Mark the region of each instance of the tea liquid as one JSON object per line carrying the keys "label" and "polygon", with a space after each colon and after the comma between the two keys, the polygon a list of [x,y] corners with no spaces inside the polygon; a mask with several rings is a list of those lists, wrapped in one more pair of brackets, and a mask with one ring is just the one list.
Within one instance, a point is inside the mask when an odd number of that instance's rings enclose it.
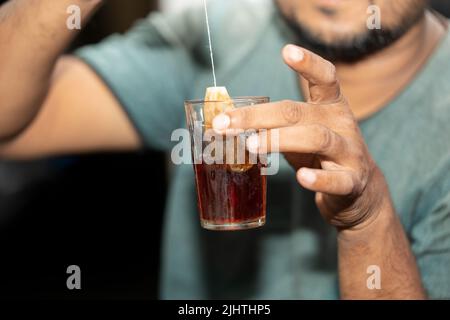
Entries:
{"label": "tea liquid", "polygon": [[[260,226],[265,223],[266,193],[266,181],[267,177],[261,174],[262,164],[254,165],[246,171],[240,172],[231,170],[228,164],[196,164],[194,167],[196,176],[197,186],[198,204],[200,211],[201,220],[204,227],[214,229],[224,229],[231,230],[234,226],[238,229],[243,229],[248,223],[248,227],[253,227]],[[214,228],[215,225],[222,225],[223,227]],[[251,225],[254,221],[255,225]]]}

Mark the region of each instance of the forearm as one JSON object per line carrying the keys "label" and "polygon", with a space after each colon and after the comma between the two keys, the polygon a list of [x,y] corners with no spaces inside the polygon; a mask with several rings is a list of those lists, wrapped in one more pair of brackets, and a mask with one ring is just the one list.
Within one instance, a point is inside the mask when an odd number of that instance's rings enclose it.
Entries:
{"label": "forearm", "polygon": [[[338,238],[339,275],[341,298],[346,299],[423,299],[425,296],[418,269],[407,238],[400,221],[395,212],[390,199],[386,197],[381,205],[378,213],[374,219],[363,226],[352,230],[339,231]],[[367,282],[372,273],[368,273],[368,268],[375,265],[379,267],[381,280],[381,288],[371,288]]]}
{"label": "forearm", "polygon": [[67,9],[70,5],[80,6],[83,23],[90,16],[102,1],[98,0],[13,0],[8,2],[0,8],[0,94],[2,98],[0,102],[0,141],[18,133],[33,119],[47,93],[55,64],[59,56],[76,34],[76,30],[69,30],[65,24],[68,18]]}

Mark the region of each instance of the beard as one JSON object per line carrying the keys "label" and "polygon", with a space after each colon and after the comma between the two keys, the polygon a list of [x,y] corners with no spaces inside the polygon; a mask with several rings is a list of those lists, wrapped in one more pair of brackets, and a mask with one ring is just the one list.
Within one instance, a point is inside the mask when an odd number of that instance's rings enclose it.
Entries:
{"label": "beard", "polygon": [[423,8],[403,17],[396,27],[384,27],[383,25],[381,29],[369,29],[365,32],[351,36],[344,40],[338,40],[332,43],[321,41],[320,35],[309,29],[299,21],[282,13],[280,8],[277,5],[281,16],[288,26],[296,35],[299,45],[318,54],[329,61],[336,63],[340,62],[345,63],[355,63],[389,46],[394,43],[404,35],[424,17],[425,11]]}

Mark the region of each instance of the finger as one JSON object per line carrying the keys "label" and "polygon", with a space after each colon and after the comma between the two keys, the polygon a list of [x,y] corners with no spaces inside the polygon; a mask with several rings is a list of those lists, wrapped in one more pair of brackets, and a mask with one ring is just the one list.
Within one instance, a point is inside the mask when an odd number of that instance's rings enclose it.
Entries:
{"label": "finger", "polygon": [[270,103],[234,109],[229,111],[214,118],[213,123],[213,128],[217,131],[221,132],[230,129],[269,129],[308,123],[319,122],[323,122],[325,118],[329,118],[330,109],[326,110],[324,107],[295,101],[286,100],[278,102]]}
{"label": "finger", "polygon": [[250,152],[263,154],[268,153],[275,153],[279,152],[288,153],[311,154],[316,154],[328,157],[329,159],[338,160],[339,156],[347,154],[347,144],[345,139],[327,127],[315,124],[310,125],[280,128],[261,132],[257,135],[250,136],[247,140],[247,147]]}
{"label": "finger", "polygon": [[356,176],[351,170],[325,170],[305,168],[302,168],[297,171],[297,179],[300,184],[307,189],[316,192],[326,193],[330,195],[345,196],[353,194],[357,184]]}
{"label": "finger", "polygon": [[282,54],[287,65],[289,66],[307,80],[309,85],[309,92],[312,102],[332,102],[337,100],[341,97],[339,83],[337,79],[335,66],[330,62],[324,59],[318,55],[306,49],[293,45],[288,45],[284,47]]}

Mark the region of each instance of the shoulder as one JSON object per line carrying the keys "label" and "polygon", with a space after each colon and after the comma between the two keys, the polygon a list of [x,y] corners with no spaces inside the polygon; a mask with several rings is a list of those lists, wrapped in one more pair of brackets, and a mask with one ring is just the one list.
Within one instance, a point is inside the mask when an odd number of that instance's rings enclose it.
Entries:
{"label": "shoulder", "polygon": [[450,31],[448,31],[435,51],[421,71],[417,76],[415,81],[404,93],[401,102],[406,105],[402,112],[407,115],[407,119],[411,121],[410,134],[415,136],[416,143],[422,143],[424,150],[437,152],[440,155],[434,159],[439,160],[450,148],[450,128],[449,124],[450,120],[450,66],[448,62],[450,61]]}
{"label": "shoulder", "polygon": [[450,118],[450,67],[449,63],[450,59],[450,30],[448,30],[436,51],[434,55],[430,60],[428,64],[429,69],[430,69],[425,78],[426,87],[429,93],[423,96],[428,100],[427,105],[432,110],[428,110],[432,112],[437,116],[437,119]]}

